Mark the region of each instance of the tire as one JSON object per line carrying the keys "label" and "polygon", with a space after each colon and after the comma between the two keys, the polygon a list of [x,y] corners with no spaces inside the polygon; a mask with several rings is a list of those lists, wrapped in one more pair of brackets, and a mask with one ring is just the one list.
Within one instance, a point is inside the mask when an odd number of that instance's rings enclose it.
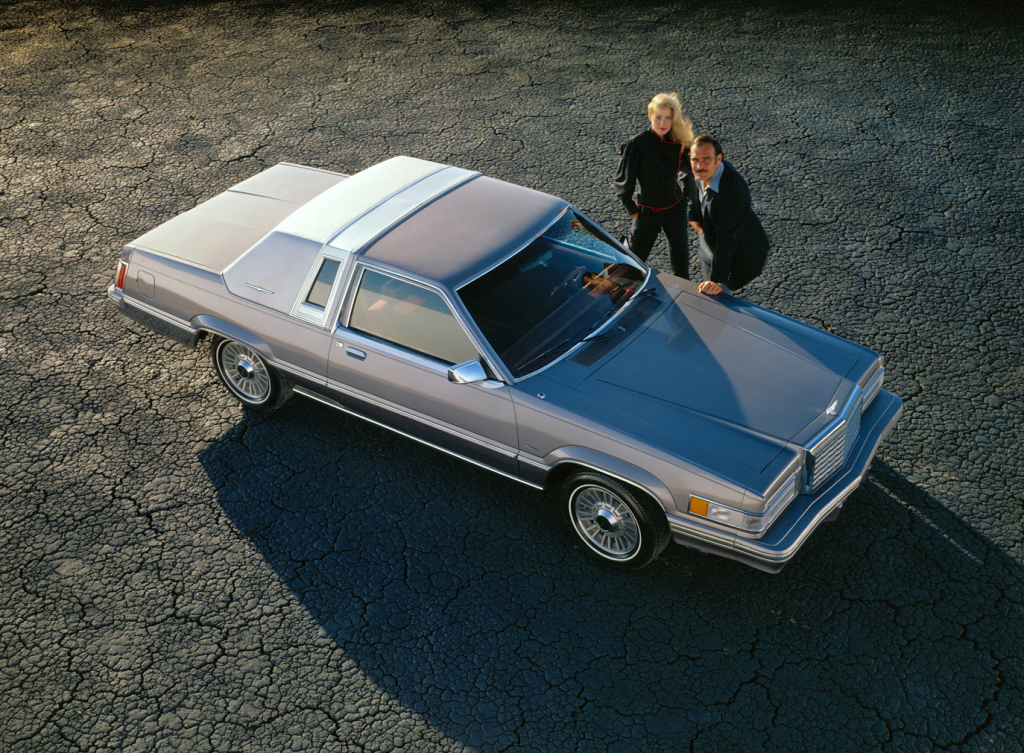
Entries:
{"label": "tire", "polygon": [[229,339],[217,336],[212,340],[211,355],[217,375],[230,393],[240,401],[242,405],[255,411],[268,412],[275,410],[291,396],[291,390],[275,369],[266,364],[262,357],[248,345]]}
{"label": "tire", "polygon": [[580,471],[570,476],[563,485],[563,510],[572,529],[590,555],[605,564],[618,569],[635,570],[650,564],[666,547],[670,539],[670,532],[664,511],[655,501],[645,494],[598,472]]}

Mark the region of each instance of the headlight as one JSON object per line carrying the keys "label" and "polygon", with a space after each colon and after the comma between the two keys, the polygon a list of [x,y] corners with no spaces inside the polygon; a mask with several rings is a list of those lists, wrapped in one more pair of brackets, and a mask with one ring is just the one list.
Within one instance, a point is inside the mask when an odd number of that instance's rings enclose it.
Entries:
{"label": "headlight", "polygon": [[724,525],[732,527],[751,534],[763,534],[792,500],[796,498],[798,489],[797,482],[798,474],[794,474],[770,500],[763,514],[754,514],[690,494],[689,509],[690,513]]}
{"label": "headlight", "polygon": [[865,412],[881,390],[884,380],[885,369],[881,366],[865,389],[861,404],[861,413]]}

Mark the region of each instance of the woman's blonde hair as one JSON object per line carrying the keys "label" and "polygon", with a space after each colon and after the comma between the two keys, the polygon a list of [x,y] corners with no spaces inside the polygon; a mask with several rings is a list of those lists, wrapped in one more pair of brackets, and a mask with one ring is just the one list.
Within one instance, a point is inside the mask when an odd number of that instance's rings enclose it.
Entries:
{"label": "woman's blonde hair", "polygon": [[691,121],[682,115],[680,102],[677,93],[659,93],[652,98],[648,105],[648,116],[652,117],[656,109],[662,107],[670,109],[672,113],[672,124],[669,134],[672,141],[680,143],[687,148],[693,140],[694,134]]}

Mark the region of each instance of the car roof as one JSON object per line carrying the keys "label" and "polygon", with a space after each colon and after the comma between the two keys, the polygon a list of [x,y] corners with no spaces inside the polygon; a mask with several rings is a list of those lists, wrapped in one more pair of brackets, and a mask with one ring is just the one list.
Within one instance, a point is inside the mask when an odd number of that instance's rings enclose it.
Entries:
{"label": "car roof", "polygon": [[[276,226],[275,231],[323,244],[329,242],[338,232],[355,225],[365,227],[385,220],[373,210],[384,205],[392,207],[391,220],[397,219],[394,210],[403,206],[407,211],[417,203],[428,199],[438,191],[476,174],[445,165],[409,157],[395,157],[376,164],[331,187],[310,200]],[[405,201],[395,201],[400,195]]]}
{"label": "car roof", "polygon": [[302,203],[223,270],[225,285],[237,296],[288,314],[325,256],[344,258],[351,254],[454,289],[497,264],[544,231],[565,207],[567,202],[539,192],[482,176],[472,171],[409,157],[394,157],[350,176],[324,172],[330,181],[319,180],[314,188],[306,188],[308,168],[282,163],[230,189],[225,195],[243,197],[250,203],[271,199]]}
{"label": "car roof", "polygon": [[475,278],[526,245],[550,226],[567,205],[566,201],[543,193],[495,179],[476,175],[432,199],[364,248],[361,255],[368,260],[391,266],[439,283],[453,289]]}

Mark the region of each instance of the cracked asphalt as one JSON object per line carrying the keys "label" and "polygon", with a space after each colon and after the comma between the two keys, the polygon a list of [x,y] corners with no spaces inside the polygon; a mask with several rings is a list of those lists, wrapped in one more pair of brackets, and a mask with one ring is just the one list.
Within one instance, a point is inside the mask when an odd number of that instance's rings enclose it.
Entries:
{"label": "cracked asphalt", "polygon": [[[91,2],[14,0],[0,6],[0,445],[0,748],[4,751],[1021,751],[1024,747],[1024,512],[1022,309],[1024,15],[994,2],[649,2],[517,3]],[[786,570],[774,577],[672,545],[650,569],[614,574],[586,560],[540,494],[298,397],[270,416],[247,416],[216,382],[206,349],[175,346],[120,317],[105,299],[121,246],[143,232],[280,160],[351,172],[400,153],[458,165],[568,198],[617,233],[627,224],[610,187],[618,143],[645,126],[644,103],[658,90],[678,90],[698,130],[714,132],[749,183],[775,251],[746,298],[880,350],[906,412],[837,522],[821,529]],[[651,263],[669,269],[662,244]]]}

